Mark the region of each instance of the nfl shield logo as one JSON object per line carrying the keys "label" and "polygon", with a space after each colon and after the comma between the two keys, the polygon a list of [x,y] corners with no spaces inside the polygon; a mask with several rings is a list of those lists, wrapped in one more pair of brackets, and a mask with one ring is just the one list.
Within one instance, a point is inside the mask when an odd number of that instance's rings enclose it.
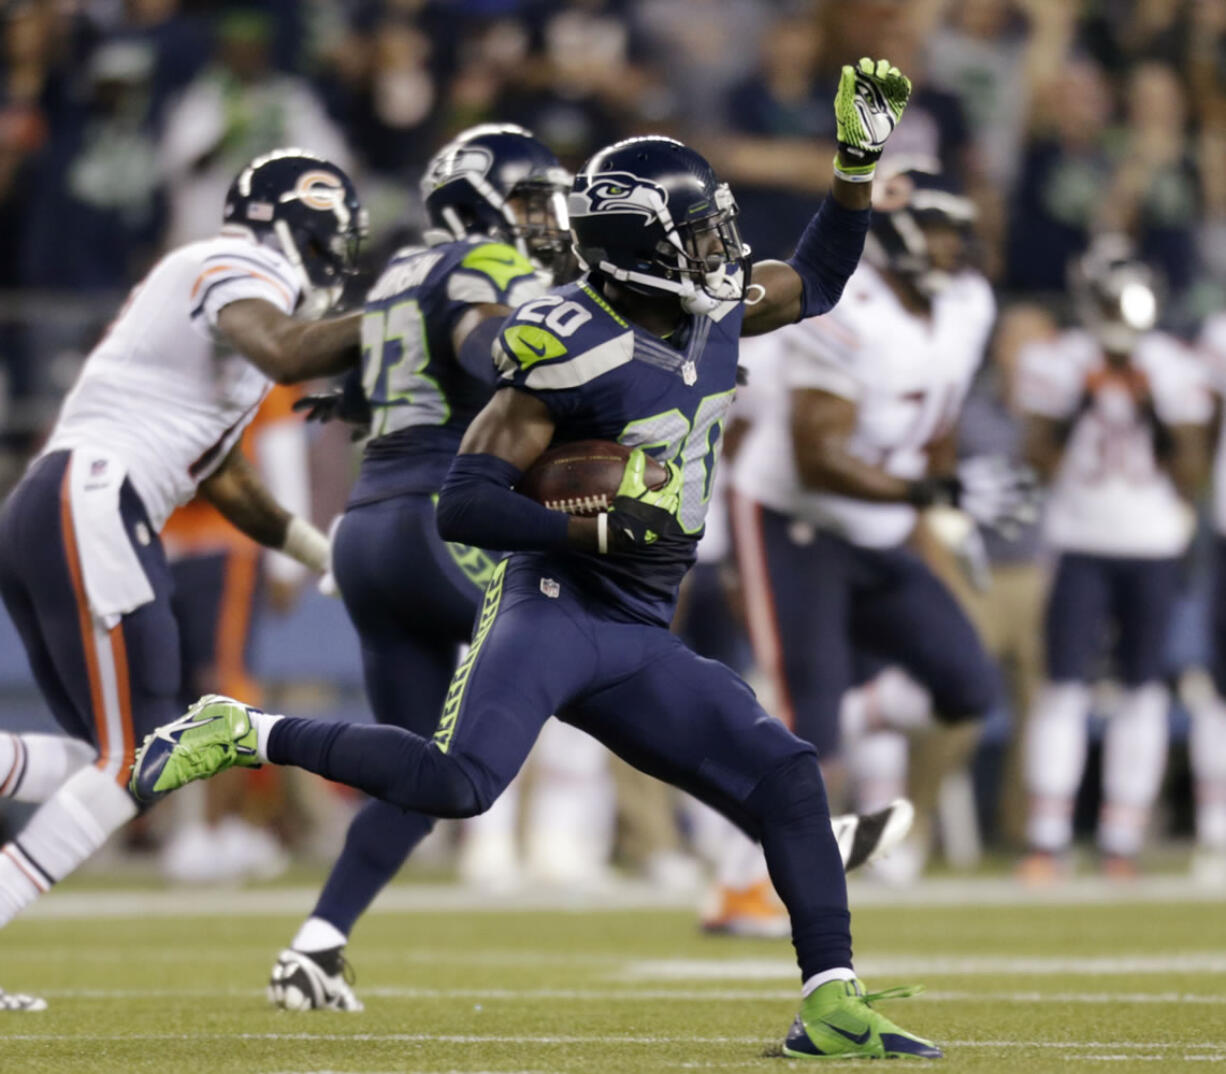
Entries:
{"label": "nfl shield logo", "polygon": [[556,599],[560,596],[560,585],[556,580],[542,577],[540,581],[540,590],[547,598]]}
{"label": "nfl shield logo", "polygon": [[107,460],[103,459],[99,459],[91,462],[90,469],[90,477],[100,477],[106,474],[108,466]]}
{"label": "nfl shield logo", "polygon": [[697,378],[696,363],[692,360],[686,360],[682,367],[682,377],[686,386],[693,386],[696,382]]}

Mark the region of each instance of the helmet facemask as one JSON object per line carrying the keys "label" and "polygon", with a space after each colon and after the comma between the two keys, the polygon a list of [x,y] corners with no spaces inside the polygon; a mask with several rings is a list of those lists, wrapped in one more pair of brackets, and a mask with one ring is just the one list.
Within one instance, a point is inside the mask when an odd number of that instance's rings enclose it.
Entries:
{"label": "helmet facemask", "polygon": [[546,179],[534,179],[517,184],[505,204],[509,219],[507,240],[555,282],[562,282],[570,272],[572,254],[566,198],[568,183]]}
{"label": "helmet facemask", "polygon": [[337,221],[336,229],[301,226],[292,228],[285,220],[274,220],[273,230],[283,253],[295,269],[302,287],[302,301],[298,311],[301,316],[312,318],[321,317],[341,299],[346,283],[357,271],[357,261],[361,243],[369,233],[368,217],[365,209],[352,210],[346,202],[343,190],[338,190],[332,200],[331,210]]}

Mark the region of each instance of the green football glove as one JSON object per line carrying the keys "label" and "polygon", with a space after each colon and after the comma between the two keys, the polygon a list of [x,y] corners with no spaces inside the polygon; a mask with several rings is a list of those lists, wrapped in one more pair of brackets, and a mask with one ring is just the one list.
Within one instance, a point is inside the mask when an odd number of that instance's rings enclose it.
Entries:
{"label": "green football glove", "polygon": [[838,152],[835,159],[835,173],[845,180],[863,182],[870,181],[885,143],[903,114],[912,90],[911,81],[885,59],[874,61],[865,56],[855,67],[843,65],[835,100]]}
{"label": "green football glove", "polygon": [[632,554],[654,544],[660,540],[683,535],[677,518],[682,486],[682,469],[671,462],[663,464],[668,472],[668,480],[662,487],[653,490],[646,485],[645,476],[647,457],[642,449],[635,447],[627,460],[622,479],[608,512],[599,517],[599,551],[608,554]]}

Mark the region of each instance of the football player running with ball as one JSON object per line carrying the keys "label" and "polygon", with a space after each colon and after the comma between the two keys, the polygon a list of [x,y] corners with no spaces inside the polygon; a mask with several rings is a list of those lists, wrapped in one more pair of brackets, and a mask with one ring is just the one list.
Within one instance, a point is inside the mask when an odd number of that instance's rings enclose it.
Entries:
{"label": "football player running with ball", "polygon": [[[698,657],[668,631],[680,580],[695,558],[725,415],[736,387],[738,340],[833,308],[864,247],[874,166],[909,97],[911,83],[887,62],[866,60],[844,69],[836,100],[839,140],[832,193],[809,224],[791,261],[757,264],[751,282],[732,195],[700,155],[668,137],[631,138],[598,152],[577,175],[567,206],[585,278],[517,308],[495,343],[501,388],[469,427],[439,497],[438,524],[443,538],[513,553],[499,563],[487,587],[470,652],[457,670],[432,740],[395,727],[332,725],[264,714],[231,699],[208,697],[148,739],[132,771],[133,793],[148,800],[235,764],[289,763],[352,785],[403,808],[441,816],[469,816],[488,808],[515,775],[551,712],[588,732],[630,762],[710,803],[763,843],[773,882],[790,913],[803,986],[802,1006],[783,1047],[790,1057],[940,1057],[940,1049],[890,1022],[872,1003],[907,990],[867,995],[852,968],[846,884],[814,750],[763,711],[746,685],[724,666]],[[522,475],[550,445],[585,439],[617,440],[633,449],[612,506],[593,518],[550,511],[513,490]],[[644,484],[645,451],[667,466],[668,480],[655,490]]]}
{"label": "football player running with ball", "polygon": [[[127,789],[136,741],[175,713],[179,693],[179,632],[171,607],[171,575],[158,534],[173,509],[200,494],[247,536],[323,572],[329,559],[327,537],[274,502],[237,445],[274,381],[290,383],[342,372],[359,358],[360,313],[310,322],[292,314],[324,311],[338,298],[366,225],[352,183],[336,165],[300,150],[285,148],[256,159],[235,178],[227,196],[221,235],[171,250],[138,286],[88,357],[45,445],[0,511],[0,594],[21,638],[38,686],[65,736],[0,734],[0,795],[42,804],[16,838],[0,848],[0,926],[83,862],[142,807]],[[41,1009],[42,1001],[0,993],[0,1010]]]}

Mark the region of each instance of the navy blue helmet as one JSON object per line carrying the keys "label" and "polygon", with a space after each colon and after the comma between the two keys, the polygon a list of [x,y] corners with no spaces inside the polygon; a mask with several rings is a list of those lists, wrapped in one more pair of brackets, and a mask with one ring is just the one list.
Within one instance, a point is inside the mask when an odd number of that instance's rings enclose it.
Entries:
{"label": "navy blue helmet", "polygon": [[359,244],[367,232],[367,222],[353,183],[340,167],[310,152],[296,148],[281,148],[254,159],[233,180],[225,202],[224,223],[248,229],[258,241],[277,246],[299,273],[304,292],[321,311],[338,299],[346,278],[354,271]]}
{"label": "navy blue helmet", "polygon": [[567,225],[565,196],[572,178],[548,148],[524,128],[509,124],[482,124],[464,131],[431,159],[422,178],[422,194],[431,228],[426,239],[432,242],[456,240],[481,234],[508,243],[546,270],[558,273],[569,257],[570,237]]}
{"label": "navy blue helmet", "polygon": [[964,266],[934,266],[924,229],[925,225],[943,225],[963,232],[963,260],[970,253],[975,206],[952,178],[941,173],[937,163],[926,158],[899,158],[895,163],[880,166],[873,194],[873,211],[864,255],[870,263],[910,279],[922,294],[933,295],[949,283],[953,272]]}
{"label": "navy blue helmet", "polygon": [[568,201],[571,226],[579,258],[590,273],[612,279],[641,294],[676,294],[690,313],[706,312],[722,301],[743,300],[748,283],[750,250],[739,235],[736,203],[727,184],[719,181],[705,158],[680,142],[660,135],[630,138],[600,150],[581,168]]}

